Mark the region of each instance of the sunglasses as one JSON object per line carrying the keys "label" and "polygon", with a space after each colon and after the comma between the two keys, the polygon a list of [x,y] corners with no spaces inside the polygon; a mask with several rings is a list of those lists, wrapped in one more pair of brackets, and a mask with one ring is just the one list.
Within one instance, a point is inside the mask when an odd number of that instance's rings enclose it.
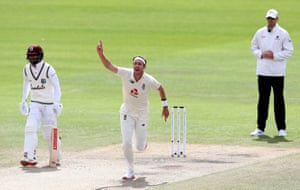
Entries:
{"label": "sunglasses", "polygon": [[267,17],[267,20],[276,20],[276,19],[271,17]]}

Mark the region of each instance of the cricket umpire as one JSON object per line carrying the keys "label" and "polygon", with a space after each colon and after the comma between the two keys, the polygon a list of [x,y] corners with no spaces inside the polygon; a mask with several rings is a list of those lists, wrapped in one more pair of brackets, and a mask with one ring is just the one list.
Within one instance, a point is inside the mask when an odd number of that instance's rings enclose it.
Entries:
{"label": "cricket umpire", "polygon": [[273,89],[274,99],[274,108],[276,125],[277,127],[279,136],[286,136],[286,119],[284,95],[284,80],[286,73],[286,69],[287,59],[292,56],[294,49],[293,44],[288,32],[278,24],[279,17],[278,11],[274,9],[271,9],[267,11],[265,18],[267,25],[257,30],[251,42],[251,48],[253,55],[257,58],[256,69],[256,73],[258,77],[258,95],[259,93],[257,108],[257,128],[249,135],[256,136],[264,135],[266,125],[266,121],[268,117],[269,98],[270,98],[271,89]]}

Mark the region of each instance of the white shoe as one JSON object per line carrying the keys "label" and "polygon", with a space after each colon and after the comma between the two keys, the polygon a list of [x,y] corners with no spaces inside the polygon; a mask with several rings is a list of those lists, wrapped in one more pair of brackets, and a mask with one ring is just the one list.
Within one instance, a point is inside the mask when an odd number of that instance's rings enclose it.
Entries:
{"label": "white shoe", "polygon": [[26,152],[24,152],[24,156],[22,160],[20,162],[21,165],[26,166],[34,166],[38,163],[35,156],[36,152],[34,150],[34,157],[31,159],[28,158],[28,153]]}
{"label": "white shoe", "polygon": [[129,172],[125,174],[122,178],[124,180],[135,180],[136,177],[135,176],[134,172]]}
{"label": "white shoe", "polygon": [[38,163],[35,159],[31,159],[33,160],[26,158],[28,157],[24,157],[20,162],[21,165],[26,166],[34,166]]}
{"label": "white shoe", "polygon": [[255,131],[251,132],[250,135],[253,136],[260,136],[264,135],[264,132],[261,130],[257,128],[256,127]]}
{"label": "white shoe", "polygon": [[286,135],[286,131],[282,129],[280,130],[279,131],[279,136],[281,137],[285,137]]}

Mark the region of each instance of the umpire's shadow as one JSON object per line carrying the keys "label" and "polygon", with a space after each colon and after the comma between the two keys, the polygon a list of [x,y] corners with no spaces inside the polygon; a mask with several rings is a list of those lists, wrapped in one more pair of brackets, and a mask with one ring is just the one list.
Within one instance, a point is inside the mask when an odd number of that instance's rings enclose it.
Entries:
{"label": "umpire's shadow", "polygon": [[265,142],[269,143],[274,144],[282,142],[292,142],[292,140],[289,140],[284,137],[280,136],[277,136],[271,137],[267,135],[260,135],[262,136],[257,136],[257,138],[253,140],[261,142]]}

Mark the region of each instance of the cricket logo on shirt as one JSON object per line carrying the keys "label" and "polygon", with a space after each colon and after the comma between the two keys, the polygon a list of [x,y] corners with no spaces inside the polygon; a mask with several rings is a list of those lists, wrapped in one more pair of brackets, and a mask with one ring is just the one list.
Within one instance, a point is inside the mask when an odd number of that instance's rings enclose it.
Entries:
{"label": "cricket logo on shirt", "polygon": [[47,82],[48,81],[44,78],[42,78],[40,82],[41,84],[36,85],[32,84],[31,85],[31,89],[34,90],[38,90],[45,89],[45,86],[44,86]]}
{"label": "cricket logo on shirt", "polygon": [[138,98],[139,92],[137,91],[139,90],[135,88],[130,90],[130,95],[136,98]]}
{"label": "cricket logo on shirt", "polygon": [[46,84],[46,79],[44,78],[42,78],[41,81],[42,84]]}

